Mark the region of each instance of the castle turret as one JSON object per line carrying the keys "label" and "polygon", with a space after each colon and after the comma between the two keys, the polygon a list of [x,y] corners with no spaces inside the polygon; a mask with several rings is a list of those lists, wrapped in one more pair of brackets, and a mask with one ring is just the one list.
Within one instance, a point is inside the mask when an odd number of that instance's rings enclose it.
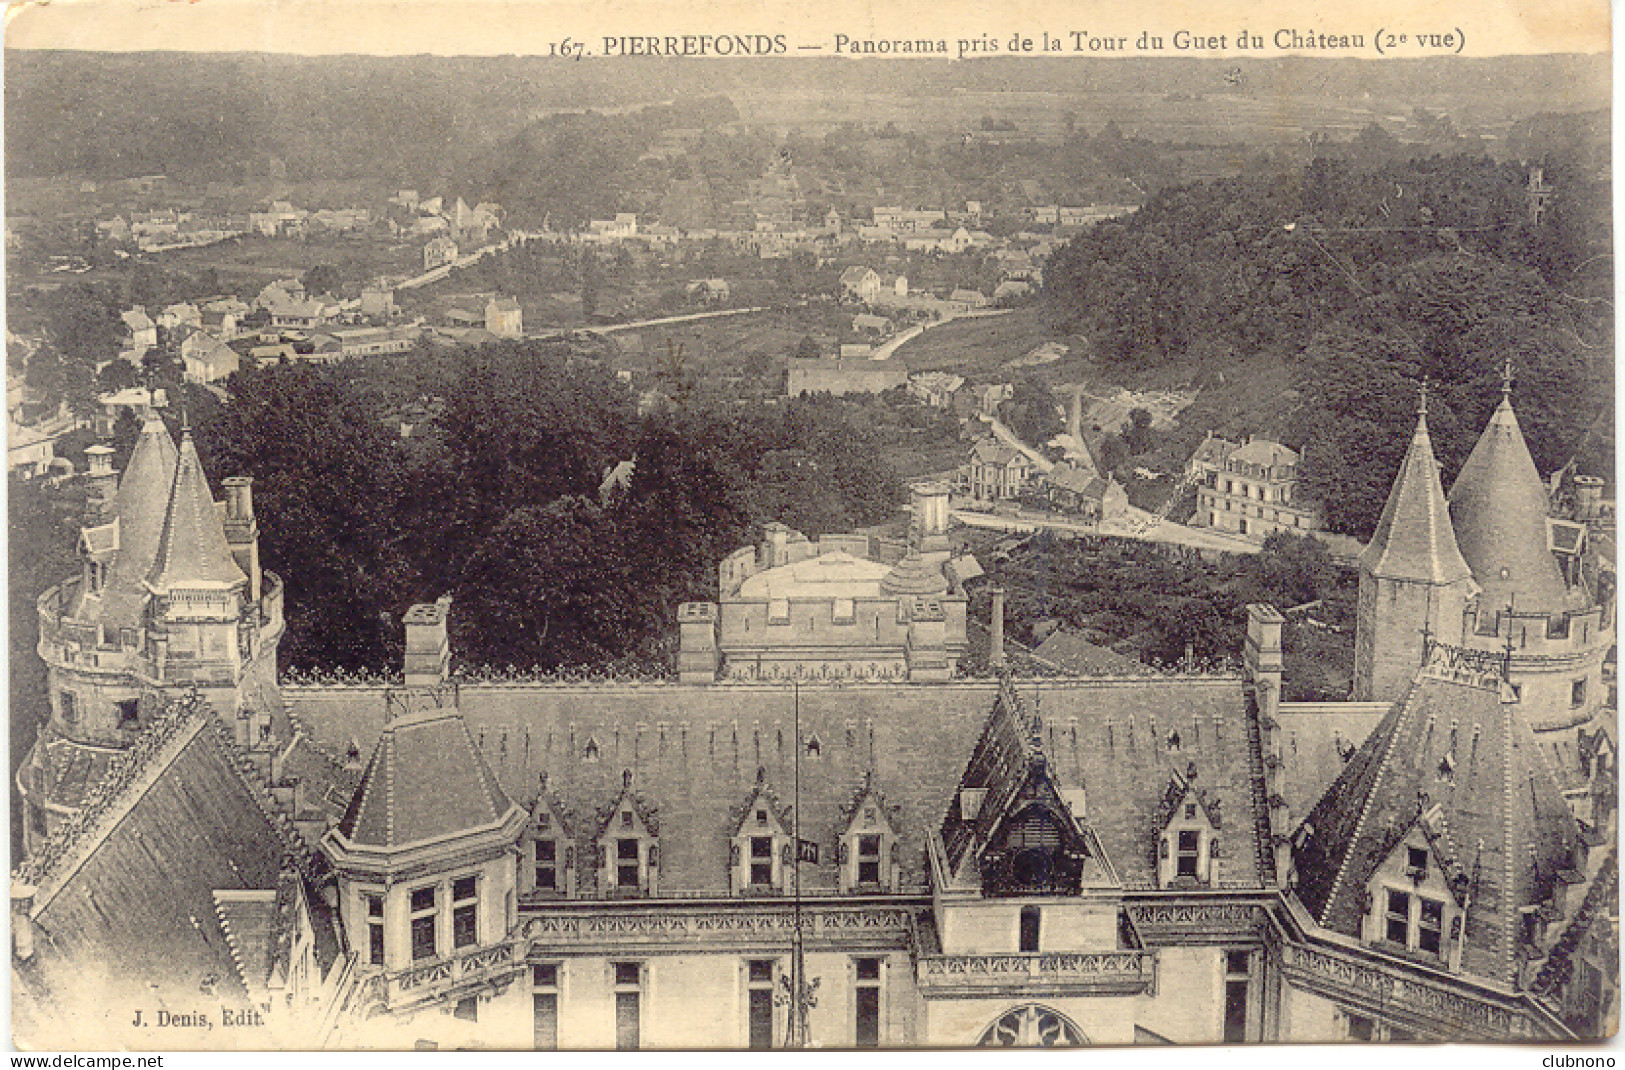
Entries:
{"label": "castle turret", "polygon": [[1549,510],[1548,496],[1530,455],[1511,404],[1509,381],[1503,398],[1463,466],[1449,494],[1449,513],[1462,554],[1482,589],[1480,604],[1489,613],[1512,608],[1518,612],[1555,613],[1570,607],[1569,591],[1549,546],[1546,520]]}
{"label": "castle turret", "polygon": [[1459,641],[1464,607],[1473,590],[1473,574],[1458,547],[1428,431],[1425,390],[1412,439],[1372,539],[1360,559],[1354,686],[1355,701],[1394,701],[1402,694],[1425,659],[1428,642],[1438,639],[1453,643]]}
{"label": "castle turret", "polygon": [[[25,847],[31,850],[52,828],[80,808],[118,755],[145,731],[153,697],[164,690],[198,688],[231,726],[240,742],[270,748],[281,706],[274,696],[276,651],[283,629],[281,583],[274,574],[258,572],[251,507],[244,501],[224,509],[212,500],[195,444],[188,433],[178,451],[161,419],[149,415],[114,494],[110,454],[92,449],[91,484],[99,503],[81,535],[82,573],[39,596],[40,654],[47,664],[49,705],[32,749],[16,776],[25,804]],[[238,511],[243,557],[261,582],[251,585],[225,532],[234,507]]]}

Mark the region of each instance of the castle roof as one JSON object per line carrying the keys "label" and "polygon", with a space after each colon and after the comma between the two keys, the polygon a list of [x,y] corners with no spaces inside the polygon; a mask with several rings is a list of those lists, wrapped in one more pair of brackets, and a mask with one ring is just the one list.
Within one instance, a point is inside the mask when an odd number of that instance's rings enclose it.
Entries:
{"label": "castle roof", "polygon": [[765,570],[749,577],[739,587],[740,598],[850,598],[877,597],[881,592],[881,582],[892,571],[886,564],[857,557],[844,551],[821,554]]}
{"label": "castle roof", "polygon": [[1517,611],[1535,613],[1559,612],[1568,606],[1568,589],[1548,545],[1546,521],[1549,505],[1547,495],[1525,443],[1509,398],[1503,398],[1459,473],[1449,493],[1450,515],[1461,552],[1483,590],[1483,603],[1488,610],[1501,610],[1511,601]]}
{"label": "castle roof", "polygon": [[1458,902],[1465,904],[1468,941],[1462,964],[1466,973],[1508,984],[1514,979],[1522,931],[1521,908],[1546,902],[1559,872],[1569,867],[1579,830],[1514,702],[1504,701],[1496,679],[1460,679],[1426,669],[1377,727],[1315,806],[1300,829],[1295,859],[1299,876],[1298,897],[1321,926],[1349,936],[1361,935],[1368,881],[1413,828],[1420,824]]}
{"label": "castle roof", "polygon": [[377,848],[397,848],[501,825],[515,806],[497,782],[462,718],[455,709],[426,708],[399,715],[386,724],[356,792],[336,831],[352,845]]}
{"label": "castle roof", "polygon": [[246,582],[246,578],[234,560],[227,542],[219,510],[212,498],[196,447],[188,431],[183,433],[176,470],[155,558],[147,578],[147,586],[160,594],[179,586],[225,588]]}
{"label": "castle roof", "polygon": [[[661,894],[729,895],[726,861],[737,807],[755,786],[758,768],[773,785],[794,780],[798,721],[801,735],[800,836],[829,846],[849,822],[845,810],[869,773],[889,804],[888,819],[897,833],[900,891],[926,889],[926,841],[940,826],[1000,692],[991,680],[942,685],[876,684],[863,687],[742,683],[709,687],[612,685],[460,686],[460,709],[479,750],[511,798],[531,792],[545,770],[549,793],[570,813],[590,816],[621,797],[629,769],[641,798],[659,810]],[[1250,770],[1257,760],[1256,728],[1239,678],[1218,676],[1023,681],[1020,695],[1038,714],[1044,761],[1061,789],[1088,784],[1091,825],[1125,887],[1156,886],[1154,818],[1168,777],[1168,737],[1176,728],[1184,748],[1177,756],[1198,761],[1200,781],[1234,824],[1220,887],[1259,888],[1269,879],[1260,859],[1264,817],[1256,810]],[[366,742],[375,731],[382,692],[335,692],[288,687],[282,692],[318,746],[340,752],[352,736]],[[837,851],[825,849],[818,864],[803,865],[803,887],[813,894],[839,888]],[[577,857],[584,857],[596,828],[590,820],[578,828]],[[594,870],[584,865],[577,874],[581,895],[593,895]],[[423,781],[397,781],[402,795]]]}
{"label": "castle roof", "polygon": [[1418,416],[1415,431],[1371,540],[1360,559],[1360,567],[1379,577],[1447,585],[1469,577],[1472,573],[1459,550],[1438,473],[1438,466],[1429,436],[1425,414]]}
{"label": "castle roof", "polygon": [[[203,703],[183,704],[160,717],[125,760],[100,783],[79,814],[54,832],[17,871],[17,877],[37,889],[30,913],[36,926],[51,937],[37,942],[35,957],[17,969],[55,1000],[98,1009],[80,1020],[111,1031],[130,1018],[114,1021],[104,1010],[113,1005],[189,1004],[208,991],[228,1001],[246,996],[216,902],[217,893],[275,889],[280,870],[296,845],[272,817],[269,801],[252,785],[213,713]],[[109,1033],[88,1044],[120,1046]]]}

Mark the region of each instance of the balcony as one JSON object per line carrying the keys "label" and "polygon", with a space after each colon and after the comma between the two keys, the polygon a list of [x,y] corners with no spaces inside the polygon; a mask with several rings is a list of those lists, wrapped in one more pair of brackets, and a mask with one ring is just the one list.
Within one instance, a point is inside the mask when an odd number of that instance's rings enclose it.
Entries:
{"label": "balcony", "polygon": [[920,954],[916,956],[917,983],[925,997],[1015,994],[1057,996],[1120,996],[1154,992],[1156,972],[1156,952],[1139,950],[1118,950],[1094,952],[1049,952],[989,954]]}
{"label": "balcony", "polygon": [[382,997],[387,1010],[394,1011],[420,1004],[467,996],[483,986],[500,987],[509,982],[520,970],[519,942],[510,939],[496,945],[479,948],[446,958],[439,958],[416,964],[405,969],[385,974],[381,978]]}

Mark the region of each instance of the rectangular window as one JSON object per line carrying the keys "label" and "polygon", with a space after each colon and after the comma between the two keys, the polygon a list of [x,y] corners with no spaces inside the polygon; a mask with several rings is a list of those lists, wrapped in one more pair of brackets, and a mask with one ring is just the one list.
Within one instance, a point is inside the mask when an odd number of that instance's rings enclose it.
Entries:
{"label": "rectangular window", "polygon": [[753,960],[748,963],[748,1048],[755,1050],[771,1049],[773,1037],[773,988],[775,963],[771,960]]}
{"label": "rectangular window", "polygon": [[1020,912],[1019,927],[1019,950],[1023,952],[1035,952],[1039,950],[1039,942],[1041,918],[1040,908],[1035,907],[1023,907]]}
{"label": "rectangular window", "polygon": [[635,839],[617,839],[616,844],[616,887],[635,889],[641,886],[640,848],[639,841]]}
{"label": "rectangular window", "polygon": [[637,1050],[640,1046],[641,1002],[641,964],[635,963],[614,963],[613,968],[615,987],[615,1025],[617,1050]]}
{"label": "rectangular window", "polygon": [[1571,707],[1578,707],[1583,706],[1586,700],[1587,681],[1583,678],[1572,682],[1571,687]]}
{"label": "rectangular window", "polygon": [[1228,1043],[1241,1043],[1247,1041],[1248,1003],[1250,980],[1250,954],[1244,950],[1230,950],[1225,953],[1225,998],[1224,1041]]}
{"label": "rectangular window", "polygon": [[384,897],[368,894],[364,898],[367,906],[369,945],[369,961],[371,965],[383,965],[385,952],[384,937]]}
{"label": "rectangular window", "polygon": [[1419,950],[1436,955],[1441,952],[1442,944],[1444,902],[1421,897],[1419,913],[1418,944]]}
{"label": "rectangular window", "polygon": [[1386,896],[1385,936],[1388,941],[1404,946],[1408,946],[1410,897],[1407,893],[1390,889]]}
{"label": "rectangular window", "polygon": [[59,694],[59,703],[63,722],[69,724],[76,724],[78,717],[76,695],[72,692],[62,690]]}
{"label": "rectangular window", "polygon": [[477,1021],[478,1007],[478,997],[468,997],[458,1001],[454,1009],[454,1017],[461,1020],[471,1021]]}
{"label": "rectangular window", "polygon": [[1178,834],[1178,846],[1176,862],[1176,876],[1196,878],[1198,874],[1198,867],[1200,836],[1197,830],[1181,830]]}
{"label": "rectangular window", "polygon": [[758,888],[772,885],[772,857],[773,841],[771,837],[750,837],[750,884]]}
{"label": "rectangular window", "polygon": [[539,839],[534,842],[535,862],[535,886],[536,890],[551,891],[559,890],[561,883],[558,878],[557,855],[557,841],[550,839]]}
{"label": "rectangular window", "polygon": [[877,835],[861,835],[858,839],[858,866],[857,879],[859,884],[880,884],[880,876],[881,837]]}
{"label": "rectangular window", "polygon": [[411,911],[410,927],[412,956],[414,961],[434,957],[437,953],[436,930],[437,926],[436,897],[436,888],[432,886],[411,891],[410,899]]}
{"label": "rectangular window", "polygon": [[1407,871],[1418,871],[1425,873],[1428,862],[1428,851],[1424,848],[1408,847],[1407,852]]}
{"label": "rectangular window", "polygon": [[873,958],[856,959],[855,1019],[854,1045],[860,1048],[874,1048],[880,1045],[880,996],[881,960]]}
{"label": "rectangular window", "polygon": [[1374,1023],[1372,1019],[1356,1015],[1348,1015],[1349,1037],[1354,1040],[1363,1041],[1372,1041],[1374,1036]]}
{"label": "rectangular window", "polygon": [[558,1046],[558,966],[554,964],[533,964],[532,969],[534,1046],[536,1050],[556,1050]]}
{"label": "rectangular window", "polygon": [[453,884],[452,894],[453,904],[453,947],[458,948],[473,946],[479,942],[478,928],[477,877],[471,876],[457,879]]}

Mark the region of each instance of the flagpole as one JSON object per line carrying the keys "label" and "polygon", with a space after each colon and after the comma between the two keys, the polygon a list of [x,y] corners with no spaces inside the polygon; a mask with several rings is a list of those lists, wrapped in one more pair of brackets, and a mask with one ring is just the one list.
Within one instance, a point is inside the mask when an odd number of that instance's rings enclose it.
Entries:
{"label": "flagpole", "polygon": [[799,724],[799,681],[793,683],[794,729],[793,768],[793,809],[792,813],[793,839],[792,857],[794,866],[793,883],[792,991],[790,1005],[791,1016],[789,1046],[795,1048],[805,1047],[805,1015],[803,1003],[804,967],[802,932],[801,895],[801,839],[799,830],[800,812],[800,770],[801,736]]}

